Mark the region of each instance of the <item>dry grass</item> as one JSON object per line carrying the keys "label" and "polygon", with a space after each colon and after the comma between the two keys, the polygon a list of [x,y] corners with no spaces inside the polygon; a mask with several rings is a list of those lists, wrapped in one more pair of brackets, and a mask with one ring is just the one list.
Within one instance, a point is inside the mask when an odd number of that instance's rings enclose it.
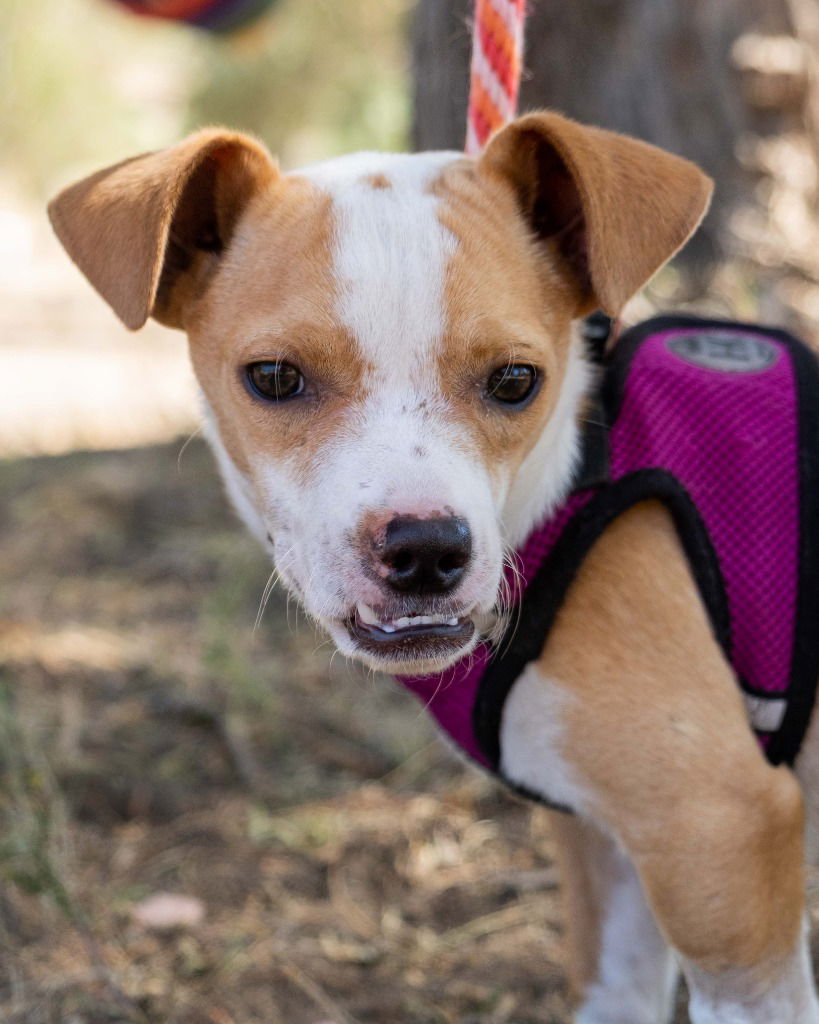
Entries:
{"label": "dry grass", "polygon": [[[5,570],[0,602],[0,750],[5,783],[0,796],[0,946],[0,1019],[9,1024],[100,1024],[113,1021],[206,1024],[450,1024],[557,1024],[568,1019],[555,874],[545,818],[450,757],[413,701],[383,678],[367,677],[332,655],[326,646],[276,592],[256,634],[252,627],[269,568],[226,511],[208,454],[194,441],[177,469],[178,446],[0,463],[0,558]],[[183,894],[201,901],[205,912],[200,924],[161,932],[139,923],[133,909],[157,891]]]}

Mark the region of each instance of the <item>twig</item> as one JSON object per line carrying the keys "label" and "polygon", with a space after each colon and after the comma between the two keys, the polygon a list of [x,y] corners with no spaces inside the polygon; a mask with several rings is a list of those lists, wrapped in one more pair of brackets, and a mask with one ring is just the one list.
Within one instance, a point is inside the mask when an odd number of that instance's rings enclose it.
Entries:
{"label": "twig", "polygon": [[360,1022],[341,1007],[324,989],[321,985],[302,971],[298,966],[291,962],[283,961],[277,965],[280,972],[318,1006],[325,1013],[333,1020],[333,1024],[360,1024]]}
{"label": "twig", "polygon": [[464,924],[448,930],[437,936],[436,940],[437,944],[451,947],[503,930],[528,924],[536,920],[542,915],[534,901],[518,902],[500,910],[476,917]]}

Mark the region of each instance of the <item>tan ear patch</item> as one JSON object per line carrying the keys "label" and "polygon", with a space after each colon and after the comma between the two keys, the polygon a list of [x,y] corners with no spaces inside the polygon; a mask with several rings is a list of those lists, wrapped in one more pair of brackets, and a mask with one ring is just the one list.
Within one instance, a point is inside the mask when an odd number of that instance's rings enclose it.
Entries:
{"label": "tan ear patch", "polygon": [[577,312],[578,316],[598,307],[615,316],[630,297],[688,240],[707,210],[713,184],[693,163],[645,143],[601,129],[584,126],[552,112],[529,114],[511,123],[493,137],[478,165],[479,173],[507,183],[517,197],[520,210],[536,236],[558,253],[577,278],[582,298]]}
{"label": "tan ear patch", "polygon": [[373,189],[378,190],[388,189],[392,187],[392,184],[385,174],[381,173],[376,173],[363,177],[362,181]]}
{"label": "tan ear patch", "polygon": [[277,167],[263,146],[245,135],[211,128],[194,134],[170,149],[133,158],[103,170],[63,190],[49,205],[49,214],[56,233],[75,263],[128,327],[138,329],[151,314],[171,326],[182,326],[183,311],[174,306],[171,293],[177,279],[206,270],[226,245],[242,208],[253,194],[276,179]]}
{"label": "tan ear patch", "polygon": [[[445,331],[436,358],[441,389],[456,416],[466,423],[490,473],[518,465],[536,442],[555,403],[565,367],[572,310],[573,289],[568,277],[551,257],[541,255],[522,221],[516,215],[515,198],[506,190],[474,173],[473,164],[463,161],[449,166],[433,188],[441,199],[440,220],[459,242],[448,262],[445,284]],[[541,369],[540,400],[512,414],[486,410],[485,387],[490,373],[510,362],[533,363]]]}
{"label": "tan ear patch", "polygon": [[[258,197],[238,230],[236,250],[229,254],[188,325],[190,354],[194,370],[219,428],[219,434],[235,465],[249,477],[262,460],[276,465],[288,460],[294,476],[308,475],[350,412],[352,395],[359,399],[367,395],[365,379],[368,367],[353,336],[338,321],[335,311],[338,299],[338,283],[332,268],[337,223],[331,198],[297,175],[284,175],[268,192]],[[305,375],[310,393],[307,398],[279,406],[252,395],[241,372],[248,363],[264,360],[281,360],[292,363]]]}

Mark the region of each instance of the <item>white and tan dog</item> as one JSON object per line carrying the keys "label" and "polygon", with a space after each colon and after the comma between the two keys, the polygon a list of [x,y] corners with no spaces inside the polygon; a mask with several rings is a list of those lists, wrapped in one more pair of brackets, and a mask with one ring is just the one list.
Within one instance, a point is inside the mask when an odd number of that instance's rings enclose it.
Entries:
{"label": "white and tan dog", "polygon": [[[575,325],[595,307],[614,314],[693,233],[709,201],[710,183],[692,164],[639,142],[544,113],[525,116],[498,133],[478,161],[456,153],[351,156],[285,175],[258,142],[224,130],[203,130],[170,149],[125,161],[65,190],[50,207],[55,229],[76,263],[130,329],[151,317],[185,330],[207,410],[208,432],[232,498],[253,533],[268,546],[282,578],[343,652],[382,670],[407,673],[442,669],[470,651],[498,601],[505,557],[566,494],[576,467],[584,399],[591,377]],[[568,595],[541,659],[520,677],[506,704],[500,737],[507,777],[578,812],[553,816],[563,862],[578,1024],[663,1024],[669,1020],[679,964],[686,975],[694,1024],[818,1024],[819,1012],[808,956],[804,903],[804,793],[819,794],[819,736],[809,733],[795,774],[768,764],[756,744],[731,670],[717,645],[669,514],[659,503],[643,502],[617,519],[591,551]]]}

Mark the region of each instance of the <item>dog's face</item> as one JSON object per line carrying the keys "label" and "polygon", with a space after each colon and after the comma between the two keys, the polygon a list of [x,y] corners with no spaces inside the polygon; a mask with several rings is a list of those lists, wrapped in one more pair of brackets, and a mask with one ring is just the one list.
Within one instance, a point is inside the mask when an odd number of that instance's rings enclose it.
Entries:
{"label": "dog's face", "polygon": [[499,134],[478,163],[453,153],[400,156],[362,154],[282,176],[263,149],[244,136],[202,132],[171,150],[130,161],[68,189],[51,206],[56,229],[76,261],[129,326],[139,326],[149,314],[188,332],[193,363],[206,403],[209,434],[234,502],[253,531],[270,547],[279,574],[343,651],[381,669],[411,673],[441,668],[467,653],[478,640],[479,625],[502,598],[504,558],[569,487],[578,452],[578,424],[589,375],[572,324],[598,304],[613,313],[691,233],[707,204],[708,182],[692,165],[644,145],[547,115],[530,115]]}
{"label": "dog's face", "polygon": [[188,321],[193,362],[209,408],[213,439],[234,493],[239,493],[258,534],[271,536],[276,567],[308,611],[329,630],[340,649],[380,667],[415,671],[455,659],[476,642],[475,617],[490,612],[497,600],[505,549],[531,526],[532,508],[513,486],[527,458],[544,500],[566,484],[576,452],[576,411],[585,381],[584,365],[570,342],[574,286],[549,254],[538,255],[509,190],[477,180],[472,163],[454,154],[349,157],[278,182],[241,221],[212,285]]}

